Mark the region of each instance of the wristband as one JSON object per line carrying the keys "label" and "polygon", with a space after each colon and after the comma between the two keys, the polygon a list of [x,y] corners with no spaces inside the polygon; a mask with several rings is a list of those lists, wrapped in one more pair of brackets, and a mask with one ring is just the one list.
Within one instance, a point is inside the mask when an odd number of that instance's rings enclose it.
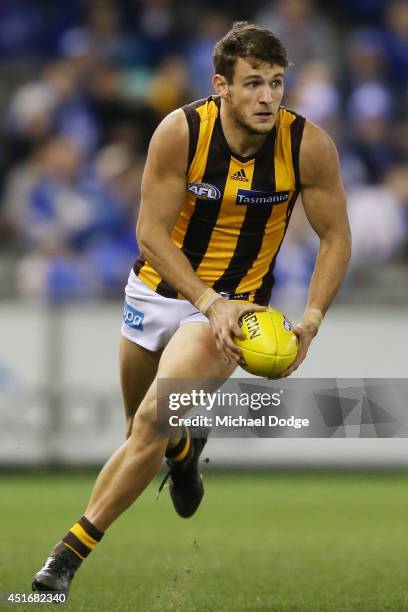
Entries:
{"label": "wristband", "polygon": [[324,316],[321,310],[317,308],[309,308],[304,312],[303,316],[303,320],[305,321],[309,321],[313,323],[319,328],[322,322]]}
{"label": "wristband", "polygon": [[222,297],[222,296],[211,288],[207,288],[203,293],[196,301],[194,304],[196,308],[202,312],[202,314],[206,315],[210,307],[214,302]]}

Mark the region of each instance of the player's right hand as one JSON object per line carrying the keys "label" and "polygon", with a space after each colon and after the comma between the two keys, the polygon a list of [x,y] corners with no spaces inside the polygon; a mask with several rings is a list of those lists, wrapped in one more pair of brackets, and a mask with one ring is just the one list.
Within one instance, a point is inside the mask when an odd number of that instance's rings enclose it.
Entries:
{"label": "player's right hand", "polygon": [[209,320],[215,339],[217,347],[226,362],[230,363],[234,361],[239,362],[242,355],[242,350],[234,341],[235,337],[246,339],[239,325],[239,319],[246,313],[265,310],[267,306],[262,306],[251,303],[244,303],[219,297],[210,307],[207,312],[207,316]]}

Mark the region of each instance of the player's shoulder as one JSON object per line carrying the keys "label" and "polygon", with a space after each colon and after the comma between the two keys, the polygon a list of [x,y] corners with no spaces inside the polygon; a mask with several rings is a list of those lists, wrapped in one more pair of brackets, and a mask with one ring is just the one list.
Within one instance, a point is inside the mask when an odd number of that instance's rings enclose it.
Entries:
{"label": "player's shoulder", "polygon": [[189,118],[194,115],[202,120],[205,120],[212,116],[217,114],[219,110],[219,103],[218,96],[211,95],[207,98],[202,99],[191,102],[169,113],[160,123],[156,129],[155,134],[162,138],[162,137],[179,140],[188,139],[188,134]]}
{"label": "player's shoulder", "polygon": [[317,177],[326,171],[332,171],[337,169],[339,164],[337,148],[333,140],[327,131],[310,121],[305,119],[303,134],[300,148],[299,163],[302,180],[302,184],[314,182]]}
{"label": "player's shoulder", "polygon": [[188,138],[188,126],[185,114],[182,108],[178,108],[164,117],[157,127],[153,135],[153,138],[163,143],[163,140],[174,146],[185,138]]}
{"label": "player's shoulder", "polygon": [[333,140],[327,131],[310,121],[310,120],[305,119],[301,149],[303,148],[305,152],[313,156],[319,155],[323,152],[331,151],[336,148]]}
{"label": "player's shoulder", "polygon": [[173,111],[164,118],[157,127],[150,141],[147,160],[150,164],[155,163],[160,168],[163,173],[163,166],[169,171],[173,170],[180,171],[186,167],[189,143],[189,133],[187,121],[183,110],[180,108]]}
{"label": "player's shoulder", "polygon": [[186,169],[193,143],[197,140],[199,121],[206,121],[212,116],[218,114],[219,106],[216,95],[210,97],[192,102],[181,107],[173,111],[164,117],[156,129],[151,139],[149,149],[149,159],[154,158],[159,160],[171,167],[178,169],[182,168]]}

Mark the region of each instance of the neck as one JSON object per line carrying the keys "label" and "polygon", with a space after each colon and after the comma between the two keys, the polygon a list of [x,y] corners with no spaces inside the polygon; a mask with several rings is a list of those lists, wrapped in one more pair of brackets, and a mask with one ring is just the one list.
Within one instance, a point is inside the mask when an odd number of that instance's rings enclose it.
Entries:
{"label": "neck", "polygon": [[269,133],[260,134],[254,133],[239,123],[236,118],[230,113],[229,113],[223,100],[221,100],[220,116],[223,132],[228,145],[232,152],[244,157],[246,157],[256,153],[261,147],[265,141]]}

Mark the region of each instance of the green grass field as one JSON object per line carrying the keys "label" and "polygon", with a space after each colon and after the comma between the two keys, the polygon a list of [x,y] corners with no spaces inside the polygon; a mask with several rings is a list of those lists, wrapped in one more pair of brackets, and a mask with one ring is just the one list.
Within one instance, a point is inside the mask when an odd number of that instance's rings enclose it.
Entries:
{"label": "green grass field", "polygon": [[[71,611],[206,612],[298,611],[408,611],[408,474],[298,473],[207,474],[205,500],[197,515],[189,520],[180,519],[174,512],[166,489],[155,501],[156,483],[151,485],[140,500],[109,530],[102,543],[81,568],[73,583],[70,602],[62,608]],[[31,577],[46,557],[52,544],[61,537],[82,513],[94,476],[87,474],[55,474],[49,475],[1,475],[0,592],[29,592]],[[20,610],[45,610],[50,606],[19,605],[12,608]]]}

